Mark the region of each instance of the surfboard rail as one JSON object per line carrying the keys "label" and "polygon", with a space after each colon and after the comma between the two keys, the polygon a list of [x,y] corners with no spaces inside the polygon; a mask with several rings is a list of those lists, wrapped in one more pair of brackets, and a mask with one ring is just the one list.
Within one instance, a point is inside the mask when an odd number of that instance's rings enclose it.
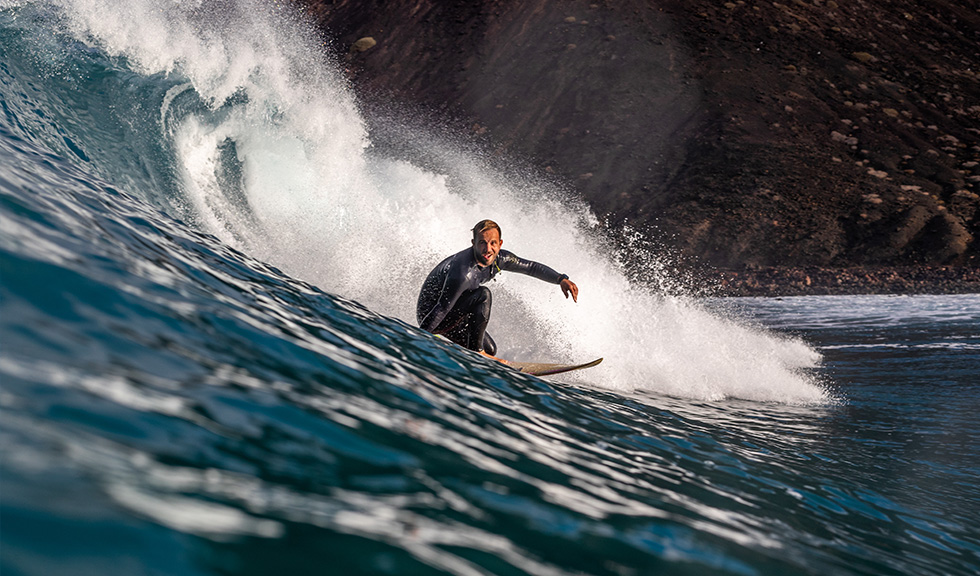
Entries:
{"label": "surfboard rail", "polygon": [[545,376],[558,374],[593,367],[602,362],[604,358],[599,358],[588,362],[577,364],[543,363],[508,361],[507,365],[523,373],[538,376]]}

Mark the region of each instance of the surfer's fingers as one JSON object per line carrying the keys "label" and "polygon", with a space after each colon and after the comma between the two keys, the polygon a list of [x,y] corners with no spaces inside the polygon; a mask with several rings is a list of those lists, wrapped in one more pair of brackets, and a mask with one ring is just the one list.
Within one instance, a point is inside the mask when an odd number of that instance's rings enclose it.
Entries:
{"label": "surfer's fingers", "polygon": [[567,279],[562,282],[561,287],[566,298],[567,299],[570,293],[574,302],[578,303],[577,302],[578,289],[576,284]]}

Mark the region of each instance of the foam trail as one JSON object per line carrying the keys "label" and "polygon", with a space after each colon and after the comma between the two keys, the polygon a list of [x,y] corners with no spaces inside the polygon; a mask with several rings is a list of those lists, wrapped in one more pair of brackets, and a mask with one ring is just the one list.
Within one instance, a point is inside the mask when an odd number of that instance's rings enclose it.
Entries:
{"label": "foam trail", "polygon": [[[415,136],[444,169],[429,171],[410,161],[371,151],[366,124],[338,69],[323,52],[316,35],[287,10],[251,0],[199,3],[153,0],[61,0],[74,34],[129,62],[144,74],[170,74],[188,81],[161,102],[164,132],[173,144],[181,187],[195,222],[227,242],[323,288],[414,324],[414,302],[423,277],[440,259],[469,245],[468,227],[485,217],[502,224],[505,247],[570,275],[582,289],[578,305],[565,300],[557,288],[517,275],[501,275],[494,288],[496,306],[490,328],[504,356],[538,360],[606,357],[604,364],[588,373],[587,381],[618,390],[642,389],[700,399],[738,398],[794,403],[824,403],[830,400],[824,389],[797,371],[819,363],[819,354],[801,342],[778,337],[708,312],[693,299],[660,297],[630,284],[616,261],[595,242],[596,220],[581,203],[563,199],[546,185],[494,169],[482,159],[417,131]],[[168,110],[186,91],[208,105],[187,114]]]}

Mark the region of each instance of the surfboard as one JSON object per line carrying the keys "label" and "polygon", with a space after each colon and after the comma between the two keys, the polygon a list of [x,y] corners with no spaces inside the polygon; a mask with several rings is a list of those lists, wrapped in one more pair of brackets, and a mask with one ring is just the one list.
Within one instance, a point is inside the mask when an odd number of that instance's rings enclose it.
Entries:
{"label": "surfboard", "polygon": [[539,363],[508,361],[507,365],[521,372],[537,376],[542,376],[553,375],[593,367],[602,362],[603,358],[599,358],[592,361],[580,364]]}
{"label": "surfboard", "polygon": [[[589,362],[578,364],[542,363],[509,361],[505,361],[505,365],[524,373],[536,376],[543,376],[554,375],[572,371],[594,367],[603,361],[602,357]],[[435,338],[455,346],[459,346],[441,334],[434,334]]]}

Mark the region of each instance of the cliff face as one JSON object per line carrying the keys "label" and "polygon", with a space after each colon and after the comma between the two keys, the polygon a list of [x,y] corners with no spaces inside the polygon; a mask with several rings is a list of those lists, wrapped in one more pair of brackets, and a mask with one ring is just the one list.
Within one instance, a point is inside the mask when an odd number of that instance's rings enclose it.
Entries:
{"label": "cliff face", "polygon": [[[760,2],[721,2],[698,0],[485,0],[481,1],[417,0],[299,0],[335,45],[344,49],[354,85],[364,99],[391,99],[439,111],[487,137],[503,153],[524,157],[570,181],[600,215],[654,230],[669,244],[718,267],[947,264],[980,267],[980,10],[971,0],[868,0]],[[372,47],[354,42],[365,36],[377,41]]]}

